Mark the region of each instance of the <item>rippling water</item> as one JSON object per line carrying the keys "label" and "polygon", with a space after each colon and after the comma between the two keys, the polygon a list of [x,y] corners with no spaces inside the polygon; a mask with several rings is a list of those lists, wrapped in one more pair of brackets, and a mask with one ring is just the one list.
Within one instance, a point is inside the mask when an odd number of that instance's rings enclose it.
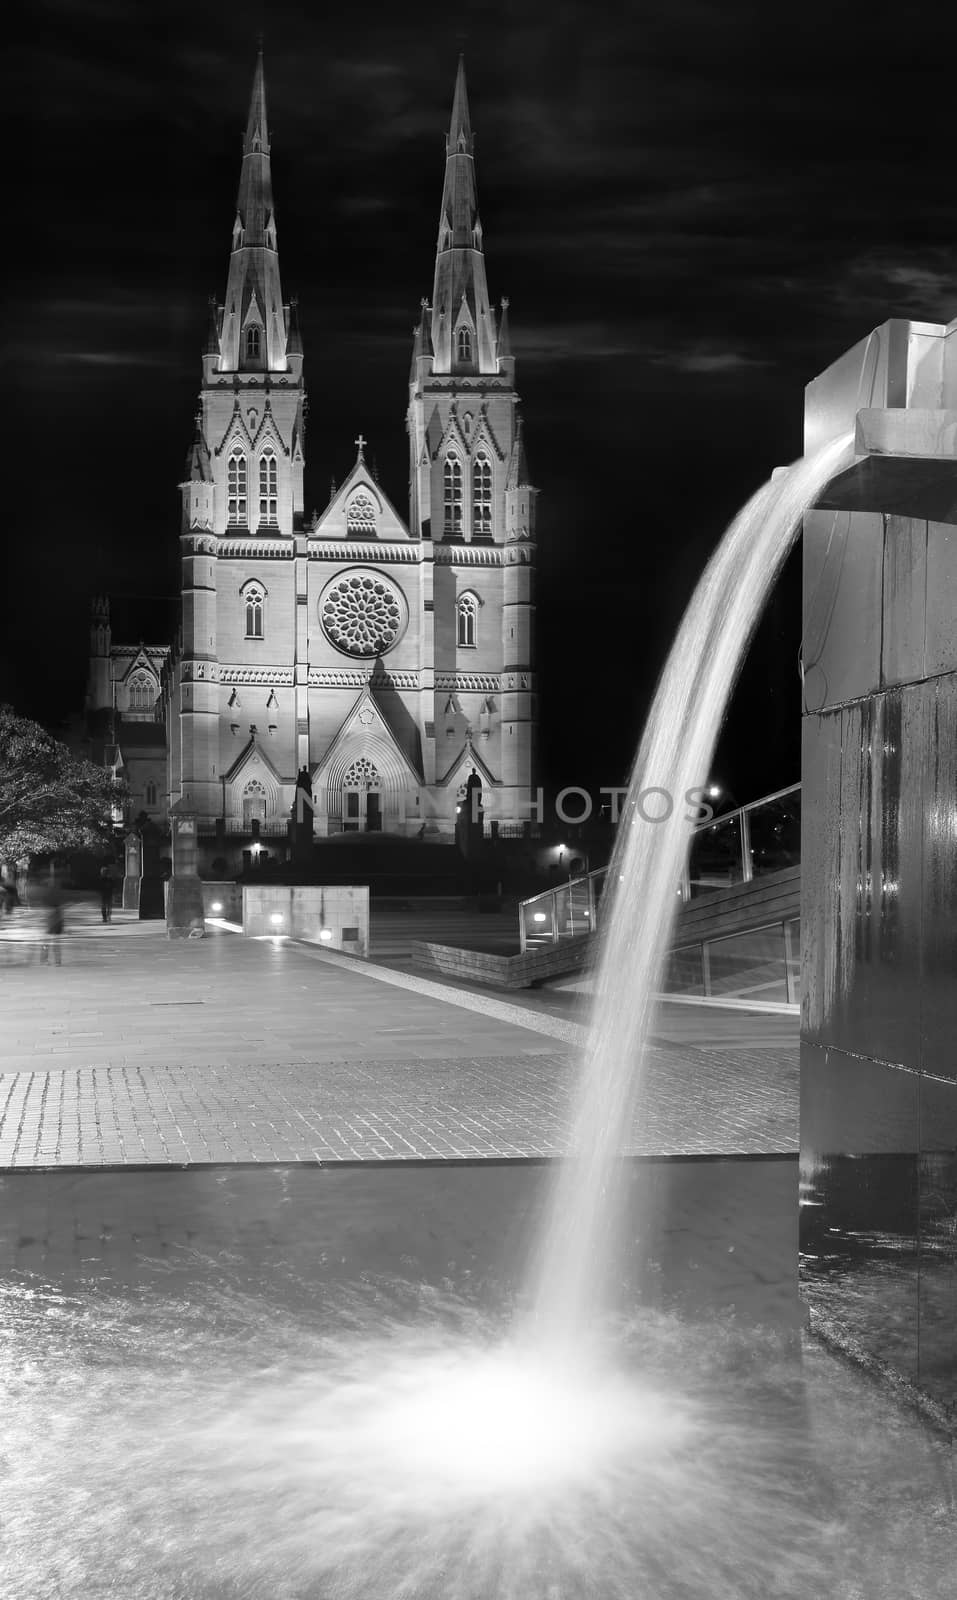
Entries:
{"label": "rippling water", "polygon": [[576,1358],[549,1363],[506,1322],[454,1300],[380,1279],[308,1311],[280,1310],[228,1286],[185,1301],[161,1293],[60,1295],[23,1284],[0,1298],[0,1384],[5,1398],[0,1490],[4,1535],[3,1593],[28,1600],[378,1600],[701,1600],[818,1600],[823,1592],[843,1600],[925,1600],[948,1594],[955,1547],[952,1459],[859,1378],[827,1364],[825,1387],[809,1385],[791,1342],[724,1323],[693,1327],[661,1312],[618,1324]]}

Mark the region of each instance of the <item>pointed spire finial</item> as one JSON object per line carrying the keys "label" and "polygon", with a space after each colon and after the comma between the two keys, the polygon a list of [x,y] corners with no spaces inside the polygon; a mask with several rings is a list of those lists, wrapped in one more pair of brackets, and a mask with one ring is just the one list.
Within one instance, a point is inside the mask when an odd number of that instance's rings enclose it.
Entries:
{"label": "pointed spire finial", "polygon": [[466,80],[464,52],[459,54],[449,133],[447,137],[447,156],[458,153],[473,154],[473,138],[471,129]]}
{"label": "pointed spire finial", "polygon": [[243,149],[244,156],[256,153],[269,154],[269,141],[267,120],[262,43],[260,38]]}

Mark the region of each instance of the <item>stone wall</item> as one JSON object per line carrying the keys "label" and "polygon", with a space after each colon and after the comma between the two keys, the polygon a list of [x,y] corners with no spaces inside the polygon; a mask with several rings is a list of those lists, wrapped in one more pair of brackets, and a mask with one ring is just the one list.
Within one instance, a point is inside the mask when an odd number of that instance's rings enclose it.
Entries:
{"label": "stone wall", "polygon": [[369,938],[369,886],[317,886],[251,885],[242,885],[243,913],[243,930],[247,937],[282,935],[321,944],[327,948],[363,957],[368,956]]}

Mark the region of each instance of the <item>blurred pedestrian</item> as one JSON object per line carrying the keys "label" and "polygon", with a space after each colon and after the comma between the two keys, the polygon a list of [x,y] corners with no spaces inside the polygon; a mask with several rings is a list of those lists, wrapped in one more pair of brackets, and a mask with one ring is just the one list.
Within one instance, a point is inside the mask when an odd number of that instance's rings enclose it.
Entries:
{"label": "blurred pedestrian", "polygon": [[105,924],[111,921],[114,895],[114,882],[113,869],[110,864],[105,864],[100,871],[100,899],[102,920]]}
{"label": "blurred pedestrian", "polygon": [[40,962],[49,963],[52,955],[52,964],[59,966],[62,962],[62,940],[65,930],[64,896],[60,887],[54,878],[43,893],[39,911],[39,937],[35,946],[28,947],[28,960],[36,955]]}

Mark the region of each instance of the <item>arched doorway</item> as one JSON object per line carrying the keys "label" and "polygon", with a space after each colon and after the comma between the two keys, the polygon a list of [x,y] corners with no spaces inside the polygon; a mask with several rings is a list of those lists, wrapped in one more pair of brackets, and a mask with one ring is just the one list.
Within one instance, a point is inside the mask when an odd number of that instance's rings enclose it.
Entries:
{"label": "arched doorway", "polygon": [[251,779],[245,786],[242,797],[243,819],[243,826],[245,831],[249,831],[253,822],[264,823],[266,819],[266,812],[267,796],[264,784],[259,779]]}
{"label": "arched doorway", "polygon": [[355,759],[343,775],[342,786],[342,822],[344,831],[380,831],[382,826],[382,779],[375,765],[368,757],[360,756]]}

